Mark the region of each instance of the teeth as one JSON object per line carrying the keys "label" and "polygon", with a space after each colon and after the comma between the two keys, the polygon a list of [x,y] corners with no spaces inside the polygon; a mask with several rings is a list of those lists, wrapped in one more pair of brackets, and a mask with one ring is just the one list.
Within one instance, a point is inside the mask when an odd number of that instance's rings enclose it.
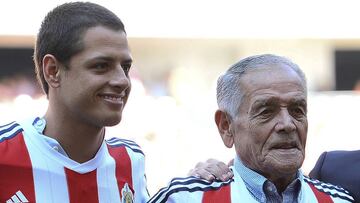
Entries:
{"label": "teeth", "polygon": [[121,99],[121,97],[114,97],[106,95],[104,95],[103,98],[106,99],[116,101],[120,101]]}

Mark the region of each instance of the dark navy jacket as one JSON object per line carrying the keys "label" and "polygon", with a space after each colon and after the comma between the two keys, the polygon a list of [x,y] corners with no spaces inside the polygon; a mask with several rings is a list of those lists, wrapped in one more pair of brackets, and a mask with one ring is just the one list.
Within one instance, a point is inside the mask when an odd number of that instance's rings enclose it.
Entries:
{"label": "dark navy jacket", "polygon": [[355,199],[355,203],[360,203],[360,150],[355,151],[336,151],[326,152],[322,153],[317,162],[315,166],[312,170],[309,175],[312,178],[320,180],[326,182],[341,186],[349,191]]}

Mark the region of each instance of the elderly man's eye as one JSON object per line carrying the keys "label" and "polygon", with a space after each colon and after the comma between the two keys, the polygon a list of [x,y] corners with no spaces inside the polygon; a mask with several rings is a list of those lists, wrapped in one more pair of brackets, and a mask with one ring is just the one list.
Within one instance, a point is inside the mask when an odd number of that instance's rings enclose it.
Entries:
{"label": "elderly man's eye", "polygon": [[274,108],[266,108],[262,110],[259,115],[260,116],[264,118],[266,118],[270,117],[274,114],[275,110]]}
{"label": "elderly man's eye", "polygon": [[306,110],[302,109],[304,108],[298,107],[292,107],[290,110],[291,114],[296,118],[306,116]]}

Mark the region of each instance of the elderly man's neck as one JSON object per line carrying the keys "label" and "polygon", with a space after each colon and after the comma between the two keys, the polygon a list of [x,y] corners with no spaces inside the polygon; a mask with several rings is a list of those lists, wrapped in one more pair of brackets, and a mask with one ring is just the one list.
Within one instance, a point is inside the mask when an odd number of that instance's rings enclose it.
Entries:
{"label": "elderly man's neck", "polygon": [[281,176],[277,176],[274,174],[265,175],[264,177],[265,177],[274,184],[277,189],[278,193],[280,194],[284,191],[285,191],[289,184],[291,184],[296,178],[296,174],[298,173],[293,173],[295,174],[289,174]]}

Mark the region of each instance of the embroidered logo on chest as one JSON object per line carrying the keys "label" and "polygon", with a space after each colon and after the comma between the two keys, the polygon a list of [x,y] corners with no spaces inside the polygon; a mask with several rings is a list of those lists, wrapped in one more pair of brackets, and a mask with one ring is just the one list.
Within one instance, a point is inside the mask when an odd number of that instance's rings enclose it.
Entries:
{"label": "embroidered logo on chest", "polygon": [[121,203],[133,203],[134,201],[134,196],[130,188],[129,187],[129,186],[126,182],[125,184],[121,191],[122,198],[121,199]]}

